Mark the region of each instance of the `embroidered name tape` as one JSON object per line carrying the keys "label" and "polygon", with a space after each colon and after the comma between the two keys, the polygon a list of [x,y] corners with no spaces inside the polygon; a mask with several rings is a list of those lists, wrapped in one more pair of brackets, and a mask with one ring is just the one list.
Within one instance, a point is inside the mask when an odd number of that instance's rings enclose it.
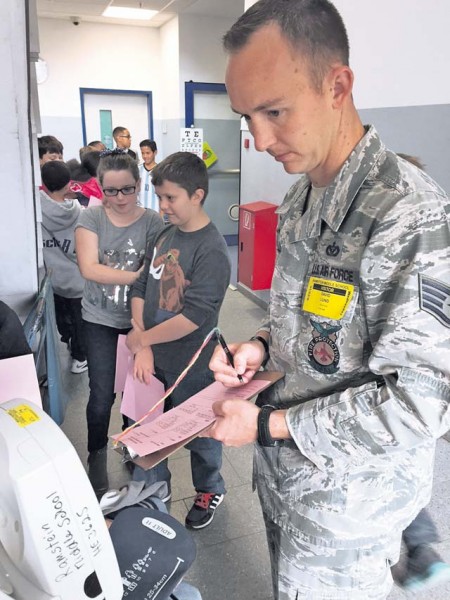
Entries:
{"label": "embroidered name tape", "polygon": [[341,320],[344,316],[349,306],[354,294],[355,286],[350,284],[339,282],[332,280],[314,277],[310,277],[303,303],[303,311],[334,320]]}

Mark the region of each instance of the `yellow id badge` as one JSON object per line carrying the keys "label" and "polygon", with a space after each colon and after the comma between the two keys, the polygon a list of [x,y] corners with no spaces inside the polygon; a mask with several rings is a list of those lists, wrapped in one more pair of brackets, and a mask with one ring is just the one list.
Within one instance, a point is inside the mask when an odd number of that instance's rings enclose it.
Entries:
{"label": "yellow id badge", "polygon": [[315,277],[310,277],[302,307],[304,311],[333,320],[341,320],[344,316],[349,306],[354,294],[355,286],[351,284]]}
{"label": "yellow id badge", "polygon": [[32,408],[25,404],[16,406],[16,407],[7,411],[7,413],[15,420],[19,427],[26,427],[32,423],[40,420],[40,417]]}

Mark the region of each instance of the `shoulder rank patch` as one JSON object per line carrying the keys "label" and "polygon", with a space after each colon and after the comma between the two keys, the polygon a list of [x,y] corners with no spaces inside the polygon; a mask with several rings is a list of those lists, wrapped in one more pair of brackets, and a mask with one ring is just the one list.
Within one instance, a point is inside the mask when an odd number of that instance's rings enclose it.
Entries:
{"label": "shoulder rank patch", "polygon": [[427,312],[436,318],[445,327],[450,328],[450,286],[438,280],[419,274],[420,309]]}

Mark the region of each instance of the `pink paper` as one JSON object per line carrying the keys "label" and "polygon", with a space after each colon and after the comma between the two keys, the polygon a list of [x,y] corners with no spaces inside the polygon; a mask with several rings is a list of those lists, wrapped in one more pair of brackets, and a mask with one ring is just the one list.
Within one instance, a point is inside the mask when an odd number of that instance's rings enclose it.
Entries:
{"label": "pink paper", "polygon": [[[255,379],[237,388],[227,388],[217,381],[187,400],[183,404],[168,411],[150,423],[136,428],[121,438],[120,442],[142,457],[193,436],[204,429],[215,421],[215,416],[211,406],[217,401],[228,399],[249,399],[271,383],[266,380]],[[119,435],[112,437],[116,439]]]}
{"label": "pink paper", "polygon": [[88,207],[98,206],[103,205],[103,204],[102,200],[96,197],[91,195],[89,200]]}
{"label": "pink paper", "polygon": [[[123,392],[121,407],[121,413],[136,421],[138,420],[154,406],[165,394],[164,386],[157,378],[153,376],[149,384],[142,383],[137,379],[133,379],[133,364],[131,364],[128,371]],[[152,421],[163,413],[165,403],[161,403],[143,422],[141,426]]]}
{"label": "pink paper", "polygon": [[119,335],[118,338],[116,358],[116,371],[114,388],[114,392],[123,392],[124,390],[126,380],[129,366],[133,364],[133,356],[126,345],[126,335]]}
{"label": "pink paper", "polygon": [[27,400],[34,403],[42,408],[42,403],[33,355],[29,354],[23,356],[0,360],[0,404],[9,400],[17,398]]}

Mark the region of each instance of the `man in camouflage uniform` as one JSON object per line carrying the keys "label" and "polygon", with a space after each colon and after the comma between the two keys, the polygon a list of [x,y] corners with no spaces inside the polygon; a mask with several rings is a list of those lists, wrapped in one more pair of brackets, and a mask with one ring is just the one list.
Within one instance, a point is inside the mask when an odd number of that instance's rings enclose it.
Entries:
{"label": "man in camouflage uniform", "polygon": [[259,396],[257,406],[237,399],[214,404],[217,420],[208,434],[230,446],[255,443],[254,475],[267,528],[275,598],[282,600],[362,600],[386,598],[392,584],[389,566],[397,560],[402,531],[430,498],[435,440],[449,428],[450,374],[450,205],[444,192],[425,174],[386,149],[373,127],[363,127],[352,100],[353,73],[348,66],[348,42],[344,26],[334,6],[326,0],[260,0],[239,19],[225,37],[225,46],[230,55],[226,78],[232,108],[246,118],[258,151],[268,151],[290,173],[305,174],[290,190],[278,211],[277,258],[266,321],[252,341],[230,345],[236,369],[229,366],[222,350],[217,348],[210,365],[219,380],[230,386],[240,385],[236,372],[247,382],[271,354],[267,369],[285,371],[285,378]]}

